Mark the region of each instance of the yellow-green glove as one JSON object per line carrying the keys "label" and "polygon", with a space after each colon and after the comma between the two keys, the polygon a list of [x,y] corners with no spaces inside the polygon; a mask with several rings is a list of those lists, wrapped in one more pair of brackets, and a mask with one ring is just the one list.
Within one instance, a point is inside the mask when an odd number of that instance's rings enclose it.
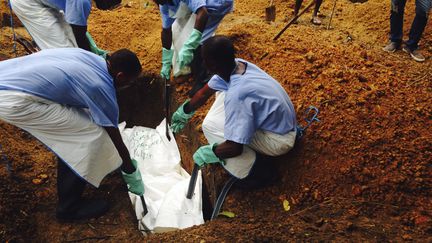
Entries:
{"label": "yellow-green glove", "polygon": [[195,111],[191,113],[188,114],[184,112],[184,108],[186,104],[188,104],[190,100],[186,100],[174,113],[171,120],[171,128],[174,133],[177,133],[183,129],[191,117],[194,115]]}
{"label": "yellow-green glove", "polygon": [[170,78],[170,74],[172,62],[174,52],[173,50],[169,50],[165,48],[162,48],[162,66],[160,74],[162,78],[168,79]]}
{"label": "yellow-green glove", "polygon": [[86,36],[89,42],[91,52],[92,52],[106,59],[108,52],[102,49],[99,49],[96,44],[95,42],[89,33],[90,32],[86,32]]}
{"label": "yellow-green glove", "polygon": [[135,159],[131,159],[132,163],[136,169],[134,172],[129,174],[122,171],[122,175],[124,180],[127,184],[128,188],[129,191],[139,196],[142,196],[144,193],[144,187],[141,175],[139,170],[137,167],[137,162]]}
{"label": "yellow-green glove", "polygon": [[218,144],[215,143],[211,144],[202,146],[194,153],[193,157],[195,164],[196,164],[201,167],[205,165],[205,164],[216,163],[220,163],[224,164],[225,162],[215,155],[214,150],[217,145]]}
{"label": "yellow-green glove", "polygon": [[185,66],[191,63],[193,59],[193,53],[195,49],[199,46],[202,39],[202,34],[199,30],[194,29],[193,30],[187,41],[184,44],[179,53],[178,59],[178,63],[181,70],[184,66]]}

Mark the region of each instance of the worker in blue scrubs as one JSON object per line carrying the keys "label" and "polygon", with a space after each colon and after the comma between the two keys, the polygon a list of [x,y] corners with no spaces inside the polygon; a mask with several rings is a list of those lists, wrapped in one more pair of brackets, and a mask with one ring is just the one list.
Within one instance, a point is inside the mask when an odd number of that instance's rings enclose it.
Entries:
{"label": "worker in blue scrubs", "polygon": [[26,28],[29,33],[40,49],[56,48],[77,47],[90,51],[90,47],[89,42],[86,36],[88,22],[87,21],[91,10],[91,0],[76,0],[72,1],[64,0],[10,0],[12,9],[17,16]]}
{"label": "worker in blue scrubs", "polygon": [[87,183],[98,187],[105,176],[120,167],[123,172],[123,177],[127,184],[130,191],[141,196],[144,192],[143,184],[140,173],[136,166],[136,161],[131,158],[118,130],[119,109],[117,103],[116,91],[130,84],[142,71],[141,65],[136,55],[131,51],[124,49],[114,52],[105,59],[97,55],[79,48],[61,48],[42,50],[34,54],[0,62],[0,120],[18,127],[28,132],[44,144],[59,157],[58,166],[57,183],[58,195],[57,218],[61,220],[78,220],[101,216],[108,210],[108,203],[104,200],[91,200],[82,198],[82,194]]}
{"label": "worker in blue scrubs", "polygon": [[221,163],[230,174],[240,179],[244,179],[249,175],[254,164],[263,156],[277,156],[285,154],[293,148],[295,143],[297,122],[294,107],[287,93],[278,82],[254,64],[242,59],[236,58],[233,43],[225,36],[215,36],[207,40],[203,45],[202,52],[204,62],[210,71],[215,74],[205,86],[196,93],[193,97],[182,104],[172,116],[172,130],[177,133],[182,129],[198,108],[205,104],[208,99],[216,92],[216,98],[203,123],[202,129],[209,144],[199,148],[193,156],[195,163],[200,166],[211,163]]}
{"label": "worker in blue scrubs", "polygon": [[167,79],[170,77],[171,66],[174,52],[171,48],[172,44],[172,26],[177,16],[182,15],[177,13],[182,10],[182,5],[186,6],[192,13],[196,14],[196,19],[193,31],[181,49],[177,60],[181,70],[185,65],[190,65],[192,70],[192,74],[196,85],[195,90],[191,91],[191,95],[207,81],[208,73],[202,62],[200,51],[202,43],[213,35],[225,15],[231,11],[233,7],[233,0],[153,0],[159,5],[162,19],[162,63],[161,76]]}

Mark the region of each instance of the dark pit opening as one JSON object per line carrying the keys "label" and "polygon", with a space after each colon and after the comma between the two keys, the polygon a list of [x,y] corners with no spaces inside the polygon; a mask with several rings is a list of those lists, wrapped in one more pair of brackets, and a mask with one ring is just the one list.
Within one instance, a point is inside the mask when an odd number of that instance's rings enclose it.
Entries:
{"label": "dark pit opening", "polygon": [[144,74],[138,78],[138,80],[131,86],[117,92],[117,101],[119,106],[120,114],[119,118],[120,122],[126,121],[127,127],[140,126],[155,128],[163,119],[165,115],[163,91],[164,91],[164,84],[162,80],[159,76]]}

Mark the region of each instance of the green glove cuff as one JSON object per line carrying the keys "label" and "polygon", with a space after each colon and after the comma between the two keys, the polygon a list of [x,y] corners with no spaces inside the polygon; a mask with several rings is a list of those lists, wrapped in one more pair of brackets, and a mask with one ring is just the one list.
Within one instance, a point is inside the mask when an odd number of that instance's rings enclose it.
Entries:
{"label": "green glove cuff", "polygon": [[180,115],[186,119],[186,121],[193,117],[193,116],[195,113],[195,111],[193,111],[190,113],[186,113],[184,110],[185,107],[188,103],[189,105],[190,99],[189,99],[187,100],[180,106],[178,110],[179,114]]}
{"label": "green glove cuff", "polygon": [[90,49],[93,53],[103,57],[105,60],[106,58],[106,54],[107,56],[108,52],[104,50],[98,48],[94,40],[91,36],[89,32],[86,32],[86,36],[89,42]]}
{"label": "green glove cuff", "polygon": [[174,52],[174,50],[169,50],[165,48],[162,48],[162,66],[160,74],[164,79],[170,79],[170,75],[171,69],[172,60]]}
{"label": "green glove cuff", "polygon": [[193,29],[193,30],[190,35],[187,41],[185,42],[184,47],[189,47],[191,49],[195,50],[199,45],[202,39],[202,35],[204,35],[199,30]]}
{"label": "green glove cuff", "polygon": [[223,160],[216,156],[215,152],[214,154],[214,149],[218,146],[217,142],[212,144],[202,146],[194,153],[193,158],[196,164],[201,167],[205,165],[205,164],[216,163],[220,163],[224,164],[225,163]]}
{"label": "green glove cuff", "polygon": [[172,63],[173,56],[174,54],[174,50],[169,50],[165,48],[162,48],[162,64],[166,65],[167,64],[171,65]]}
{"label": "green glove cuff", "polygon": [[127,184],[128,188],[129,191],[139,196],[143,195],[144,193],[144,187],[141,175],[139,170],[137,167],[137,161],[133,159],[131,161],[135,168],[136,168],[134,172],[129,174],[122,171],[122,175],[124,179]]}

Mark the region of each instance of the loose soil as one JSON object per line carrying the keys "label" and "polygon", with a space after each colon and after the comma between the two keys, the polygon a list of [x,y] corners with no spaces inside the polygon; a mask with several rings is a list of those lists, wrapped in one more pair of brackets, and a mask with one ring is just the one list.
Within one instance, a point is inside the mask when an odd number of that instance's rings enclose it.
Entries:
{"label": "loose soil", "polygon": [[[296,108],[299,121],[303,118],[302,112],[311,104],[320,109],[320,123],[314,124],[293,151],[272,161],[276,166],[275,176],[280,178],[275,184],[258,190],[245,191],[234,188],[227,198],[222,210],[236,213],[234,218],[220,218],[207,224],[180,231],[153,235],[145,239],[138,230],[124,184],[117,172],[108,176],[98,190],[89,187],[88,196],[109,198],[112,208],[108,214],[98,219],[70,224],[57,223],[54,215],[56,200],[55,186],[56,176],[56,157],[28,134],[0,121],[1,152],[12,162],[12,176],[5,167],[0,165],[0,240],[13,242],[30,241],[44,242],[113,241],[192,242],[215,241],[253,241],[257,242],[306,241],[432,241],[432,177],[431,164],[432,138],[431,127],[432,109],[430,105],[432,86],[432,25],[428,23],[420,46],[428,61],[418,64],[401,51],[392,54],[384,53],[381,49],[386,42],[389,25],[389,2],[373,0],[362,3],[338,1],[331,29],[326,30],[333,1],[324,2],[321,11],[325,25],[317,27],[310,24],[310,12],[301,17],[298,25],[291,26],[278,41],[271,41],[292,14],[294,1],[274,0],[277,10],[276,23],[265,22],[266,1],[235,1],[235,11],[227,16],[217,31],[234,39],[239,57],[255,63],[279,81],[289,94]],[[154,126],[161,120],[161,82],[156,78],[160,68],[161,53],[159,13],[151,1],[123,1],[123,7],[109,11],[92,10],[88,29],[100,47],[109,50],[128,48],[138,53],[146,74],[139,87],[119,95],[122,118],[132,124]],[[200,125],[211,103],[210,101],[192,120],[190,125],[177,138],[185,167],[190,170],[192,153],[200,145],[205,143]],[[228,176],[220,167],[210,166],[203,172],[213,199]],[[14,57],[10,27],[2,27],[0,35],[0,60]],[[184,79],[172,81],[175,87],[172,103],[174,108],[185,99],[191,84]],[[406,34],[414,16],[414,4],[411,0],[407,5],[405,23]],[[287,212],[282,205],[286,199],[291,206]],[[24,51],[18,46],[16,55],[24,55]],[[25,35],[24,28],[16,28],[21,35]]]}

